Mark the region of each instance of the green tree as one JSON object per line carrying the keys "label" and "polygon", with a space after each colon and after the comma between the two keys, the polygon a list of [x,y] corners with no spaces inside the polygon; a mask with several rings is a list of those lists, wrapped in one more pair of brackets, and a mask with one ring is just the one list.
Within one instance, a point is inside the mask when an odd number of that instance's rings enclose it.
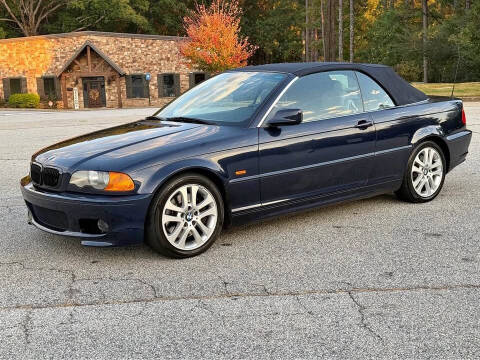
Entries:
{"label": "green tree", "polygon": [[267,0],[244,0],[240,3],[244,11],[241,24],[242,28],[242,33],[248,37],[251,43],[260,47],[250,61],[254,63],[284,62],[301,61],[303,54],[302,33],[304,26],[305,17],[304,10],[304,1],[296,0],[279,0],[275,1]]}
{"label": "green tree", "polygon": [[457,9],[456,14],[441,22],[438,26],[430,41],[428,52],[430,58],[432,75],[436,81],[453,81],[458,61],[459,68],[457,77],[457,81],[476,81],[480,80],[480,34],[479,30],[480,22],[480,2],[474,2],[471,6],[469,10]]}
{"label": "green tree", "polygon": [[67,32],[71,31],[90,30],[121,32],[144,33],[152,33],[153,29],[145,15],[148,13],[150,4],[149,0],[71,0],[67,6],[57,13],[57,17],[43,28],[44,33]]}
{"label": "green tree", "polygon": [[176,0],[151,0],[149,10],[146,16],[150,23],[155,33],[165,35],[185,35],[185,30],[183,26],[183,18],[188,15],[189,10],[194,9],[195,1],[191,0],[178,1]]}
{"label": "green tree", "polygon": [[[463,27],[460,27],[461,30],[458,36],[459,43],[459,48],[461,49],[460,56],[461,62],[463,59],[464,65],[463,67],[465,79],[471,81],[480,79],[480,30],[479,32],[480,24],[480,1],[475,1],[466,13]],[[452,38],[456,40],[454,34]]]}
{"label": "green tree", "polygon": [[421,14],[419,9],[412,11],[400,8],[401,9],[388,9],[379,13],[375,20],[365,31],[363,35],[364,39],[357,48],[355,55],[357,61],[364,62],[385,64],[394,67],[397,72],[408,80],[413,81],[419,81],[422,73],[422,44],[421,31],[422,21]]}

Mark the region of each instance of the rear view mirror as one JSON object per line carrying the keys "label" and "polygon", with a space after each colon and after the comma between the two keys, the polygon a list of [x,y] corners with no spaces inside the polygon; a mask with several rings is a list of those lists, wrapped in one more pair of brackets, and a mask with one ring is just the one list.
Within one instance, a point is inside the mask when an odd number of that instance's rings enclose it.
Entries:
{"label": "rear view mirror", "polygon": [[267,121],[267,125],[275,127],[278,126],[296,125],[301,123],[303,119],[303,115],[301,109],[279,109],[271,119]]}

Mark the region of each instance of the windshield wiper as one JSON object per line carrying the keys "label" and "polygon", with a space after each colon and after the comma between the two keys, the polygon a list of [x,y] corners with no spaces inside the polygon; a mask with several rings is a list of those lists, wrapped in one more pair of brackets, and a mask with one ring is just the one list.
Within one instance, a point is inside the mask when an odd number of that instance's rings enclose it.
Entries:
{"label": "windshield wiper", "polygon": [[214,125],[214,123],[205,120],[193,118],[185,117],[168,117],[170,118],[161,119],[163,120],[177,122],[182,122],[199,124],[212,125]]}
{"label": "windshield wiper", "polygon": [[166,119],[159,117],[155,116],[151,115],[153,116],[147,116],[146,115],[145,120],[164,120]]}

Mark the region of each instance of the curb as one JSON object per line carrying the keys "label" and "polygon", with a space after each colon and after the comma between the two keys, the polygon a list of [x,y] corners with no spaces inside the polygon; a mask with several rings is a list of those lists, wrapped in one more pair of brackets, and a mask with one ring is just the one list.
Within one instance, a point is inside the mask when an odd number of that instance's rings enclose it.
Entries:
{"label": "curb", "polygon": [[54,109],[44,108],[46,109],[40,108],[14,108],[0,107],[0,112],[3,111],[16,112],[14,111],[21,112],[27,111],[50,112],[77,112],[100,111],[124,110],[155,109],[159,109],[159,107],[150,106],[152,107],[138,107],[116,108],[86,108],[77,110],[73,109]]}

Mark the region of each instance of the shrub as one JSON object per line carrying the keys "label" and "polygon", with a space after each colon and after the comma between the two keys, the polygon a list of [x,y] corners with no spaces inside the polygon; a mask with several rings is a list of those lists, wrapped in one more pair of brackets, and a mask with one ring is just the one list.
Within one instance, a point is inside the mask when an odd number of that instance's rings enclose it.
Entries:
{"label": "shrub", "polygon": [[[47,95],[49,96],[42,98],[41,96],[40,104],[40,108],[47,109],[57,109],[59,100],[56,95]],[[50,107],[49,103],[51,100],[52,104]]]}
{"label": "shrub", "polygon": [[38,94],[28,93],[26,94],[12,94],[9,98],[9,99],[8,103],[10,107],[19,108],[37,108],[39,104],[40,100],[40,98]]}

